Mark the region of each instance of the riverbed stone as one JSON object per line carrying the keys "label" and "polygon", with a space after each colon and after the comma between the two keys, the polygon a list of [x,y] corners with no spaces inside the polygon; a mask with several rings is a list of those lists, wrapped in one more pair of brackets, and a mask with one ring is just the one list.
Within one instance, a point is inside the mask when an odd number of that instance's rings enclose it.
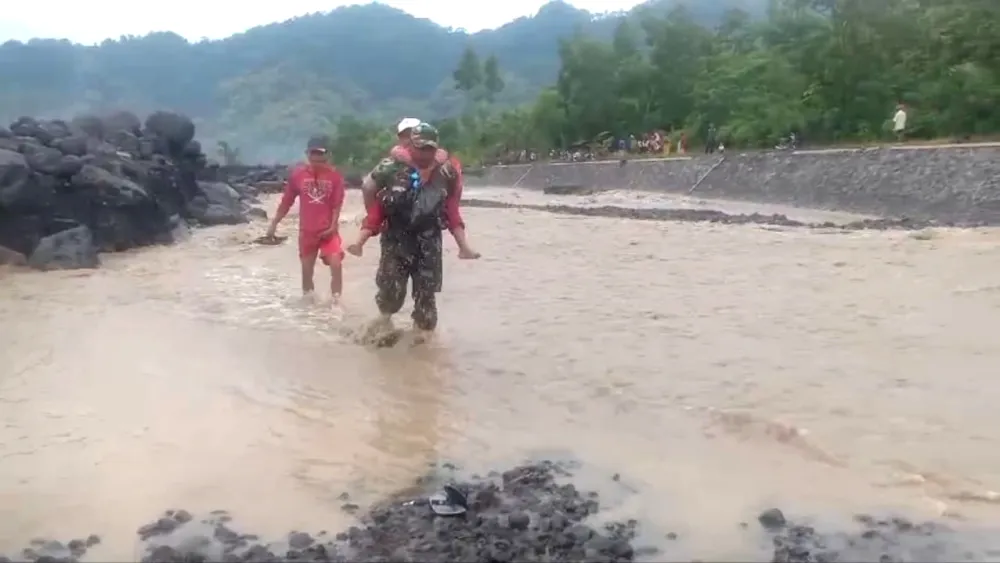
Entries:
{"label": "riverbed stone", "polygon": [[31,267],[42,270],[67,269],[91,269],[99,267],[100,261],[97,248],[89,228],[85,226],[74,227],[43,238],[29,258],[28,262]]}

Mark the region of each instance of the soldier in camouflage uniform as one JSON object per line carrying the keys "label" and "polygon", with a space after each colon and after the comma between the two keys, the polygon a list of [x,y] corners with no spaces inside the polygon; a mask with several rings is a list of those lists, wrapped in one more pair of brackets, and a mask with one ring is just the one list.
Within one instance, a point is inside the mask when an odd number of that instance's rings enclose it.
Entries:
{"label": "soldier in camouflage uniform", "polygon": [[376,166],[369,175],[376,184],[375,202],[369,209],[357,241],[348,247],[348,251],[360,257],[364,245],[373,234],[380,233],[381,253],[376,278],[377,291],[376,302],[385,324],[389,324],[392,315],[400,310],[405,300],[408,282],[412,280],[413,318],[415,327],[424,331],[433,331],[437,324],[436,294],[441,291],[443,279],[442,229],[450,230],[459,247],[459,258],[475,259],[481,256],[468,245],[459,208],[462,188],[461,165],[453,156],[442,157],[437,130],[428,124],[422,123],[413,129],[408,155],[401,157],[396,150]]}
{"label": "soldier in camouflage uniform", "polygon": [[[402,119],[397,125],[397,143],[390,151],[390,156],[396,158],[405,160],[409,158],[409,152],[411,135],[413,128],[419,126],[422,122],[420,119],[406,117]],[[377,188],[375,183],[370,174],[364,177],[362,181],[362,193],[366,211],[374,205]],[[446,158],[447,153],[444,151],[437,151]]]}

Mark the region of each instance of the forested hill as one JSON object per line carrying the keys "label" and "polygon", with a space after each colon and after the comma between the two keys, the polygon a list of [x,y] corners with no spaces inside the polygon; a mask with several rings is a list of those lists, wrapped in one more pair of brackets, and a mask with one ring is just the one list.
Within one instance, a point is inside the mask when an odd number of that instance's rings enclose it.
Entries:
{"label": "forested hill", "polygon": [[[408,113],[428,118],[455,114],[461,109],[462,97],[454,88],[453,73],[465,49],[471,46],[483,57],[496,55],[505,86],[494,103],[508,106],[533,99],[543,87],[553,84],[559,69],[558,41],[577,31],[609,39],[621,18],[636,17],[635,13],[595,15],[556,0],[543,6],[535,17],[522,18],[497,29],[469,35],[379,4],[347,7],[259,27],[222,40],[191,43],[170,31],[110,41],[92,47],[51,39],[4,43],[0,48],[0,117],[7,121],[19,115],[58,116],[125,108],[138,112],[164,108],[181,111],[197,118],[202,137],[229,140],[242,148],[246,157],[284,156],[292,140],[319,129],[328,129],[343,115],[380,117],[389,120]],[[769,0],[652,0],[639,9],[665,11],[685,1],[695,19],[710,26],[732,7],[761,14]]]}

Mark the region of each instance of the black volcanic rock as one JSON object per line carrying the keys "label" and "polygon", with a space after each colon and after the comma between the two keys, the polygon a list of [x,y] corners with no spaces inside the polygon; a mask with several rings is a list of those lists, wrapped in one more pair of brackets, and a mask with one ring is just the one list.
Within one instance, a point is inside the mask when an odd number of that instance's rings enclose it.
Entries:
{"label": "black volcanic rock", "polygon": [[250,197],[222,183],[199,183],[198,177],[206,170],[207,160],[196,140],[194,123],[185,116],[170,112],[155,112],[146,119],[144,128],[137,116],[128,112],[117,112],[105,117],[81,116],[69,122],[22,117],[0,132],[0,246],[28,258],[28,264],[39,269],[91,267],[98,265],[97,252],[117,251],[147,245],[173,242],[187,222],[208,224],[248,222]]}

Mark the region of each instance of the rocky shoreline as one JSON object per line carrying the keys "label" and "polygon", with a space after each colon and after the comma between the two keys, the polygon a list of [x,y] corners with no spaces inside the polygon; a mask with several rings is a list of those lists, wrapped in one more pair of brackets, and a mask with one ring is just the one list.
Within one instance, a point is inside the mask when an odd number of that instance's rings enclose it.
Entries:
{"label": "rocky shoreline", "polygon": [[478,199],[463,199],[462,206],[474,208],[521,209],[580,216],[619,218],[650,221],[705,222],[733,225],[755,224],[785,227],[793,227],[819,229],[836,229],[846,231],[871,230],[901,230],[914,231],[936,226],[947,226],[935,222],[914,220],[906,218],[896,219],[866,219],[844,223],[824,222],[805,222],[792,219],[783,214],[729,214],[718,210],[704,209],[663,208],[657,209],[620,207],[614,206],[586,207],[567,205],[520,204]]}
{"label": "rocky shoreline", "polygon": [[195,125],[187,116],[158,110],[142,121],[134,113],[118,112],[105,116],[81,116],[69,121],[20,118],[8,127],[0,127],[0,263],[26,264],[39,269],[92,268],[100,264],[99,254],[155,244],[168,244],[184,238],[190,226],[244,223],[267,214],[254,206],[260,181],[281,182],[281,168],[245,167],[242,171],[210,164],[195,136]]}
{"label": "rocky shoreline", "polygon": [[[137,531],[143,562],[157,563],[301,561],[326,562],[368,561],[375,562],[555,562],[584,561],[605,563],[662,560],[670,554],[639,539],[662,535],[666,545],[683,539],[673,532],[647,530],[637,520],[592,525],[590,518],[602,509],[598,493],[578,490],[571,482],[570,466],[541,461],[444,485],[439,471],[418,479],[413,487],[392,496],[363,513],[346,492],[340,496],[343,511],[359,517],[358,524],[338,533],[293,531],[279,541],[265,541],[257,535],[238,531],[228,513],[219,509],[200,519],[185,510],[170,510]],[[752,533],[768,544],[771,562],[877,561],[881,563],[908,561],[934,561],[975,560],[975,554],[962,550],[949,528],[933,523],[914,523],[902,518],[879,519],[858,515],[855,530],[830,532],[789,521],[780,509],[772,508],[757,515],[756,524],[734,523],[734,533]],[[0,557],[0,561],[68,562],[86,559],[87,550],[101,542],[99,535],[64,542],[37,538],[12,558]]]}

